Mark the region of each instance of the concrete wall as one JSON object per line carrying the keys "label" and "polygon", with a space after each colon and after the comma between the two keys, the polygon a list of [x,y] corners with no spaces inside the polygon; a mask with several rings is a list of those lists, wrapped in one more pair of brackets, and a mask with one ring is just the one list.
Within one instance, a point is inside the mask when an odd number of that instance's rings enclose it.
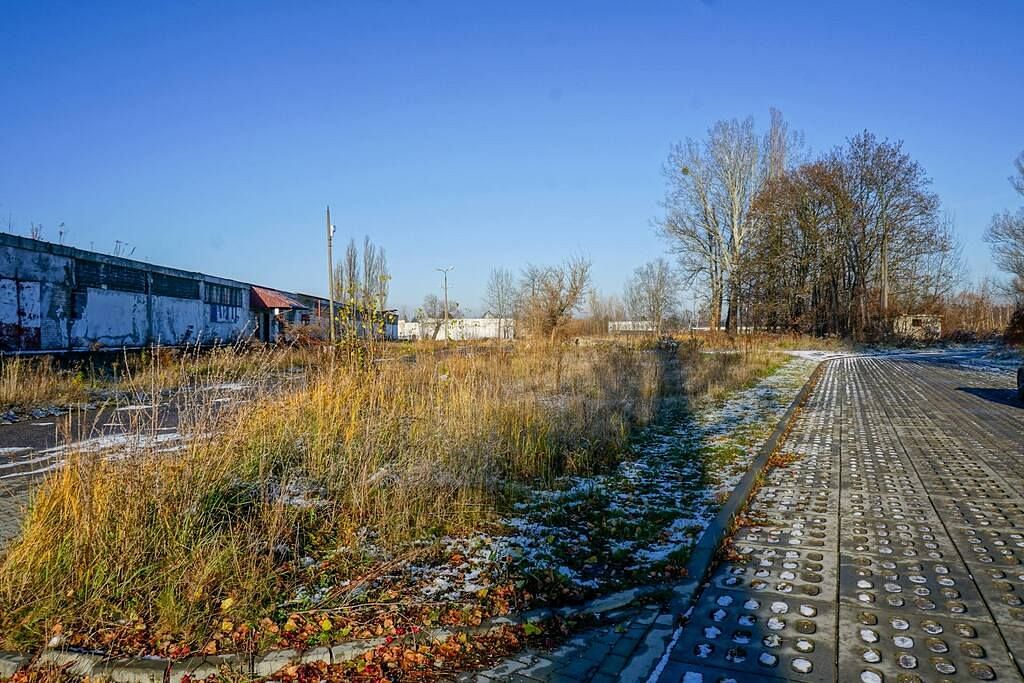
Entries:
{"label": "concrete wall", "polygon": [[[448,325],[448,338],[456,341],[490,339],[510,339],[514,337],[515,327],[515,321],[511,319],[487,318],[465,318],[461,319],[450,319]],[[432,339],[445,340],[444,320],[425,320],[416,322],[404,321],[397,321],[397,338],[405,340]]]}
{"label": "concrete wall", "polygon": [[608,334],[625,333],[652,333],[656,331],[655,323],[649,321],[610,321],[608,324]]}
{"label": "concrete wall", "polygon": [[[234,339],[251,331],[248,284],[0,233],[0,352],[73,351],[101,348],[139,347],[155,343],[169,346]],[[234,306],[212,303],[208,296],[216,286],[241,291]]]}

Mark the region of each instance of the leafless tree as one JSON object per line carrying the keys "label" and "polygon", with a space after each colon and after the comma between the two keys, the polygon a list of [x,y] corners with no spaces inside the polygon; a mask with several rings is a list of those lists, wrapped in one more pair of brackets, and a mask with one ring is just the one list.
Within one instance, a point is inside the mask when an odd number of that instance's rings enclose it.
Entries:
{"label": "leafless tree", "polygon": [[583,257],[573,257],[559,265],[547,266],[529,265],[523,272],[520,287],[520,308],[524,322],[535,332],[547,337],[551,342],[556,339],[566,323],[580,306],[589,287],[591,262]]}
{"label": "leafless tree", "polygon": [[491,269],[483,302],[486,309],[493,315],[499,319],[499,334],[503,339],[505,336],[505,327],[514,316],[516,299],[516,285],[512,272],[504,268]]}
{"label": "leafless tree", "polygon": [[335,268],[335,287],[337,299],[341,306],[352,309],[356,307],[360,300],[360,287],[362,280],[360,257],[358,247],[354,239],[350,239],[343,257]]}
{"label": "leafless tree", "polygon": [[[1011,275],[1011,281],[1006,288],[1009,293],[1019,299],[1024,299],[1024,205],[1012,213],[1008,211],[995,215],[986,231],[984,239],[990,244],[997,267]],[[1020,195],[1024,196],[1024,151],[1015,160],[1016,175],[1009,177],[1010,183]]]}
{"label": "leafless tree", "polygon": [[940,219],[940,204],[923,169],[903,151],[901,144],[878,139],[866,131],[822,158],[767,180],[753,203],[752,216],[758,227],[741,261],[750,315],[758,325],[824,334],[835,333],[859,338],[886,333],[891,312],[919,311],[937,307],[957,282],[960,258],[951,219]]}
{"label": "leafless tree", "polygon": [[622,301],[614,295],[604,296],[595,288],[591,288],[587,295],[587,331],[591,334],[605,334],[608,330],[608,323],[612,321],[620,321],[626,318],[626,310]]}
{"label": "leafless tree", "polygon": [[707,288],[711,327],[719,327],[723,303],[727,304],[726,326],[732,333],[737,329],[744,290],[744,254],[758,226],[751,218],[751,204],[767,180],[782,175],[792,155],[802,144],[801,135],[790,132],[779,111],[772,109],[768,133],[760,141],[755,133],[753,119],[722,121],[713,124],[705,141],[690,139],[674,146],[665,169],[669,186],[665,203],[666,213],[660,224],[661,232],[669,239],[673,251],[679,258],[684,280],[688,285],[698,281]]}
{"label": "leafless tree", "polygon": [[665,202],[666,214],[660,225],[661,232],[669,241],[673,253],[678,257],[684,275],[689,284],[700,282],[708,291],[709,325],[713,328],[719,328],[726,273],[724,267],[724,235],[719,215],[714,204],[712,180],[703,145],[691,138],[673,147],[664,171],[670,187]]}
{"label": "leafless tree", "polygon": [[663,324],[666,318],[676,311],[681,285],[679,278],[666,259],[656,259],[637,268],[625,288],[625,302],[630,313],[636,320],[653,322],[657,334],[661,334]]}
{"label": "leafless tree", "polygon": [[[419,323],[433,324],[431,339],[437,339],[444,326],[445,308],[443,300],[435,294],[429,294],[425,296],[416,318]],[[457,319],[464,317],[457,302],[450,300],[448,306],[448,318]]]}

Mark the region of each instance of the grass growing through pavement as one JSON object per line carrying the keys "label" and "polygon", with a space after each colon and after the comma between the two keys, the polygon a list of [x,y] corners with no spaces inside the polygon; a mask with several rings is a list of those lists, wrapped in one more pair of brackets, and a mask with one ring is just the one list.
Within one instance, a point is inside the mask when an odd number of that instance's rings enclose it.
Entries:
{"label": "grass growing through pavement", "polygon": [[[388,571],[361,558],[367,547],[384,547],[405,558],[424,551],[415,541],[474,529],[489,522],[511,497],[513,483],[545,483],[567,474],[583,475],[609,468],[629,451],[631,433],[655,417],[669,389],[692,400],[747,383],[777,362],[770,353],[701,354],[696,344],[659,352],[642,343],[600,343],[577,346],[470,346],[452,353],[430,344],[369,362],[323,361],[310,367],[305,382],[271,391],[260,380],[276,357],[255,365],[258,377],[233,376],[251,384],[238,410],[206,411],[199,400],[187,423],[190,438],[174,450],[153,446],[117,456],[76,453],[36,491],[21,536],[0,557],[0,620],[6,647],[38,646],[46,642],[94,646],[117,652],[158,652],[175,656],[200,649],[250,648],[285,642],[300,622],[305,643],[344,638],[352,631],[338,622],[297,620],[288,602],[312,562],[326,577],[319,608],[340,611],[371,577]],[[681,374],[681,381],[666,382],[666,367]],[[362,602],[388,597],[363,595]],[[385,621],[384,632],[400,627]],[[680,361],[666,365],[666,354]]]}

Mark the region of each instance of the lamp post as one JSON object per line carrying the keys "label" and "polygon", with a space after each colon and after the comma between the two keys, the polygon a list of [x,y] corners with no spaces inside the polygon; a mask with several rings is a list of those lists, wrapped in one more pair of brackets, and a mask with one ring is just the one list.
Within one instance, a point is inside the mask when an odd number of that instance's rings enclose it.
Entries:
{"label": "lamp post", "polygon": [[454,266],[450,266],[443,268],[436,268],[437,271],[442,272],[443,276],[444,304],[444,316],[445,336],[446,346],[449,341],[449,315],[448,294],[447,275],[449,271],[454,269]]}
{"label": "lamp post", "polygon": [[335,344],[336,338],[334,314],[335,289],[334,284],[333,261],[333,237],[335,230],[335,226],[331,224],[330,209],[327,205],[326,218],[327,250],[327,258],[329,293],[329,307],[328,316],[329,336],[332,346]]}

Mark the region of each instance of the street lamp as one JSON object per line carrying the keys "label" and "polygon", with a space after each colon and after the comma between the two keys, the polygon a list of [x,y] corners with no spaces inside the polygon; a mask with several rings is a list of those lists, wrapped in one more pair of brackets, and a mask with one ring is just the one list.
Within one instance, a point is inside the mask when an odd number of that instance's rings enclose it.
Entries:
{"label": "street lamp", "polygon": [[447,276],[448,272],[454,269],[454,265],[442,268],[436,268],[437,271],[443,274],[444,306],[444,316],[445,336],[446,346],[449,341],[449,317],[448,294]]}

